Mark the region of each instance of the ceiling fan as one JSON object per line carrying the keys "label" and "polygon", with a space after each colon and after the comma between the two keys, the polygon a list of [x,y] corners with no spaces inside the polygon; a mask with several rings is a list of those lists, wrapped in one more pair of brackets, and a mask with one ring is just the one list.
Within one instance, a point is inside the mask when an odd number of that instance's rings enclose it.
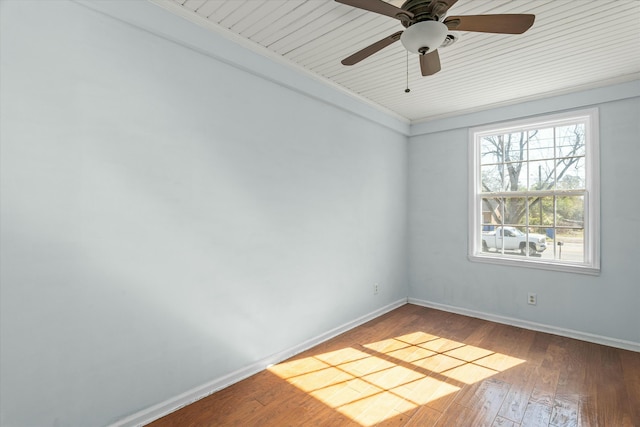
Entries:
{"label": "ceiling fan", "polygon": [[444,18],[446,13],[458,0],[406,0],[400,8],[381,0],[334,0],[340,3],[391,17],[399,20],[406,29],[395,33],[364,48],[341,61],[343,65],[353,65],[399,40],[409,52],[420,54],[420,64],[422,76],[432,75],[441,70],[440,58],[437,49],[442,46],[446,39],[448,31],[464,31],[507,34],[521,34],[528,30],[534,23],[535,15],[529,14],[503,14],[452,16]]}

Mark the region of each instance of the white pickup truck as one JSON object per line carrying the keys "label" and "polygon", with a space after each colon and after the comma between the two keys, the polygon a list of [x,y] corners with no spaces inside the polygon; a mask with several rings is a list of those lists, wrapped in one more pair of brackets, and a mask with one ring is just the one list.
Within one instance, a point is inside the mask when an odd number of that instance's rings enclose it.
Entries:
{"label": "white pickup truck", "polygon": [[483,251],[487,251],[491,249],[510,251],[519,251],[524,255],[534,255],[546,249],[546,235],[528,233],[528,240],[529,244],[527,246],[527,235],[514,227],[497,227],[495,230],[482,233],[482,245]]}

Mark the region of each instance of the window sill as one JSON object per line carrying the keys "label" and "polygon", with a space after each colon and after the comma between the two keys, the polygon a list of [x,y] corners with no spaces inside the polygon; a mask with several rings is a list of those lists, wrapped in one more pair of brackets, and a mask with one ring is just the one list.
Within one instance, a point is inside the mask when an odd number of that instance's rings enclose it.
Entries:
{"label": "window sill", "polygon": [[474,255],[469,255],[468,257],[470,261],[488,264],[501,265],[516,267],[522,267],[543,270],[555,271],[591,275],[596,276],[600,275],[600,268],[578,263],[561,263],[556,261],[552,262],[541,261],[529,259],[525,260],[521,260],[508,257],[485,256],[485,255],[476,254]]}

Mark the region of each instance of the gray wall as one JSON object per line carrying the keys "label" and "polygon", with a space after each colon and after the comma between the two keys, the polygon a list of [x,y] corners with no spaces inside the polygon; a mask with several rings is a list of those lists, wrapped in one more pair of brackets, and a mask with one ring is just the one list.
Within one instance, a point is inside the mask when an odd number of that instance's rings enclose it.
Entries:
{"label": "gray wall", "polygon": [[[640,287],[638,283],[640,275],[640,204],[637,174],[640,155],[640,81],[632,83],[558,97],[415,126],[414,130],[422,133],[409,138],[409,219],[410,297],[436,305],[445,305],[458,309],[536,324],[635,343],[640,342]],[[601,166],[601,276],[594,276],[473,263],[467,257],[469,126],[563,110],[569,105],[599,107]],[[537,293],[538,302],[536,306],[527,305],[527,292]],[[608,98],[626,98],[631,92],[636,97],[609,101]],[[591,105],[593,100],[607,100]]]}
{"label": "gray wall", "polygon": [[[6,426],[102,426],[289,348],[406,296],[406,136],[325,102],[101,14],[75,3],[50,1],[2,2],[1,159],[1,425]],[[229,48],[229,42],[198,28],[217,53]],[[263,57],[248,53],[256,67],[278,68]],[[169,14],[150,4],[136,4],[146,12]],[[130,2],[111,2],[121,8],[132,7]],[[379,295],[373,295],[373,283],[380,283]]]}

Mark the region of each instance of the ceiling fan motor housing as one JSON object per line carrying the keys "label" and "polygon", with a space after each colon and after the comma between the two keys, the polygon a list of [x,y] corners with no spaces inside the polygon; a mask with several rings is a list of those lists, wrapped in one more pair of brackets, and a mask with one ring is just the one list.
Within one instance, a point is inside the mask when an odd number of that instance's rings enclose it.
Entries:
{"label": "ceiling fan motor housing", "polygon": [[413,23],[428,20],[433,20],[437,21],[441,20],[449,7],[449,2],[442,0],[406,0],[400,9],[410,12],[413,17],[406,19],[401,19],[402,24],[406,27],[410,26]]}
{"label": "ceiling fan motor housing", "polygon": [[408,51],[415,53],[426,53],[434,50],[442,45],[447,36],[448,29],[446,25],[441,22],[435,21],[421,21],[410,26],[401,34],[401,42]]}

